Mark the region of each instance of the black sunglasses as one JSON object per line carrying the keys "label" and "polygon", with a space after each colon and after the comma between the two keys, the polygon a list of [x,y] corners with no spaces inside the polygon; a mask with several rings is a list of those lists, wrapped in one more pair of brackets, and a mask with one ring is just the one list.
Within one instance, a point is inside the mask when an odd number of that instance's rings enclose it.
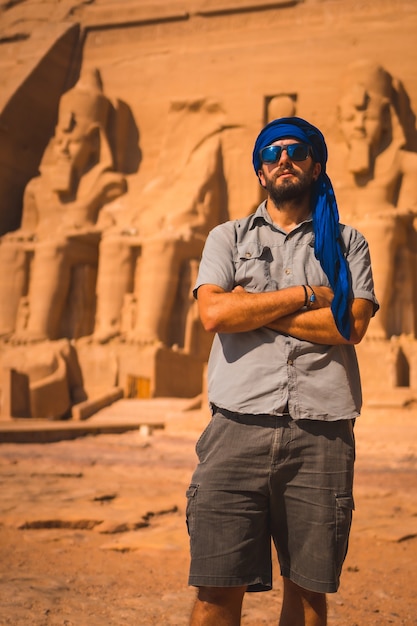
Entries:
{"label": "black sunglasses", "polygon": [[301,161],[306,160],[311,153],[311,149],[309,145],[302,143],[295,143],[284,146],[274,145],[268,146],[259,151],[262,162],[267,163],[274,163],[278,162],[284,149],[287,153],[288,157],[294,161]]}

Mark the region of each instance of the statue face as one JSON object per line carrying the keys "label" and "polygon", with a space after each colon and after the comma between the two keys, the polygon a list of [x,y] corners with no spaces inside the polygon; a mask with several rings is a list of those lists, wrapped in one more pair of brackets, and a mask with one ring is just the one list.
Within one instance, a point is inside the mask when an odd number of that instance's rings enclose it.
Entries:
{"label": "statue face", "polygon": [[56,191],[68,192],[76,186],[84,173],[99,159],[99,137],[97,127],[86,123],[84,119],[78,120],[74,112],[68,111],[60,115],[52,145],[54,164],[54,187]]}
{"label": "statue face", "polygon": [[68,113],[64,119],[60,119],[55,131],[54,146],[54,152],[58,161],[68,161],[77,169],[83,168],[92,151],[91,139],[90,134],[84,125],[80,125],[73,113]]}
{"label": "statue face", "polygon": [[383,129],[383,125],[384,113],[386,109],[386,100],[378,94],[366,91],[364,87],[357,85],[341,100],[339,107],[339,121],[341,130],[346,141],[350,147],[355,144],[361,142],[365,142],[369,147],[377,148],[381,140]]}

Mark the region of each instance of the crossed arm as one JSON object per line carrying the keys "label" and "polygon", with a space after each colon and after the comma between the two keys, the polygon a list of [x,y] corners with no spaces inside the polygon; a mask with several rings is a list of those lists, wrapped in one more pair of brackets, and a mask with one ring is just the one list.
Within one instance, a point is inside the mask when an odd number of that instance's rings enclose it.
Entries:
{"label": "crossed arm", "polygon": [[349,341],[343,338],[337,329],[330,307],[333,296],[332,289],[322,286],[313,286],[317,300],[309,310],[301,310],[306,296],[302,285],[285,288],[277,291],[257,293],[250,293],[238,286],[231,292],[226,292],[220,287],[210,284],[202,284],[198,290],[198,302],[200,317],[204,327],[208,332],[234,333],[250,331],[265,326],[279,332],[291,335],[300,339],[315,343],[331,345],[344,344],[358,344],[364,336],[373,312],[373,303],[365,299],[354,299],[350,304],[351,326],[351,336]]}

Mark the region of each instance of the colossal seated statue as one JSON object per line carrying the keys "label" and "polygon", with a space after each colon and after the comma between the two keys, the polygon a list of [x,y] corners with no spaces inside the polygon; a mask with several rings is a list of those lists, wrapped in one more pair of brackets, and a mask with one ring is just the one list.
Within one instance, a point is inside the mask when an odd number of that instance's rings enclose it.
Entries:
{"label": "colossal seated statue", "polygon": [[369,242],[372,259],[376,293],[381,305],[380,311],[371,322],[368,337],[384,339],[403,334],[416,335],[416,322],[417,300],[415,266],[416,242],[415,218],[417,214],[417,153],[410,149],[408,138],[414,131],[413,117],[407,109],[407,99],[403,87],[383,68],[371,62],[362,61],[353,63],[348,69],[345,77],[344,90],[338,108],[338,122],[345,143],[344,150],[333,150],[333,154],[339,154],[340,162],[333,161],[335,186],[340,209],[345,221],[352,223],[365,235]]}
{"label": "colossal seated statue", "polygon": [[156,175],[147,185],[137,200],[137,209],[129,225],[116,224],[107,231],[100,244],[100,260],[97,287],[98,296],[96,324],[94,338],[101,343],[121,333],[127,340],[145,344],[177,345],[183,349],[189,335],[192,303],[190,296],[196,264],[200,257],[205,239],[210,229],[227,218],[227,201],[222,159],[221,133],[223,116],[220,107],[215,103],[203,100],[172,103],[167,119],[167,130],[156,168]]}
{"label": "colossal seated statue", "polygon": [[20,229],[2,237],[0,245],[0,263],[9,270],[0,274],[0,335],[12,334],[16,341],[23,341],[79,337],[92,331],[95,303],[95,288],[100,230],[97,226],[97,218],[102,207],[126,192],[126,178],[118,169],[113,141],[117,112],[108,98],[104,95],[99,71],[84,73],[76,85],[62,96],[55,133],[46,150],[40,165],[40,175],[27,184],[24,195],[22,220]]}

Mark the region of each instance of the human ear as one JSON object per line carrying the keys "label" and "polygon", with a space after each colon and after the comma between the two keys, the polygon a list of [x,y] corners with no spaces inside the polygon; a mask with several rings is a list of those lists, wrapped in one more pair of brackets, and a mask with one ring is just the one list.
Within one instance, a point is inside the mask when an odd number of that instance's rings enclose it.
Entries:
{"label": "human ear", "polygon": [[321,172],[322,168],[321,169],[321,164],[317,162],[317,163],[314,164],[313,173],[313,178],[315,182],[318,178]]}
{"label": "human ear", "polygon": [[266,188],[264,173],[263,173],[262,169],[259,169],[257,173],[260,184],[263,188]]}

